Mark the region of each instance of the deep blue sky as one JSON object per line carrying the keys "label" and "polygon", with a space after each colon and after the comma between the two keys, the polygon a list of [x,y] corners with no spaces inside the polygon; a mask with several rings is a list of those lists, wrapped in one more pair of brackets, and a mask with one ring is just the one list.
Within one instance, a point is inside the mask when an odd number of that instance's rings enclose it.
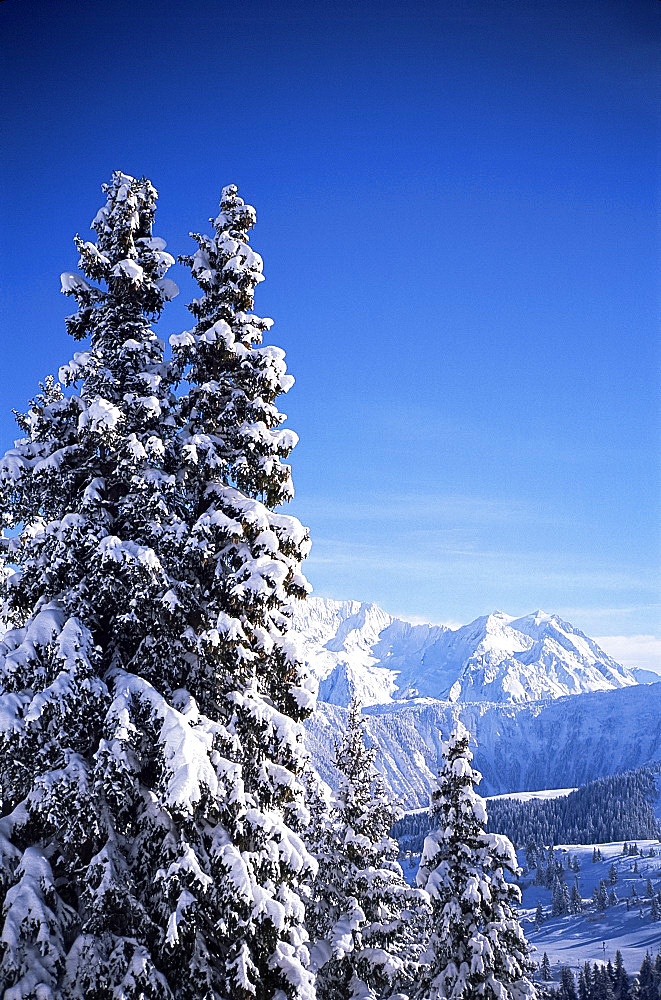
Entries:
{"label": "deep blue sky", "polygon": [[[264,256],[267,281],[258,289],[257,312],[276,318],[271,340],[286,349],[297,384],[283,404],[302,441],[293,455],[297,515],[311,527],[314,545],[306,570],[318,594],[377,601],[391,612],[441,621],[464,621],[498,607],[516,615],[539,607],[558,612],[593,635],[661,636],[658,304],[658,128],[661,3],[643,0],[455,0],[205,3],[6,0],[0,6],[2,64],[0,445],[13,442],[12,407],[23,408],[40,379],[71,356],[63,320],[72,303],[59,294],[59,272],[77,267],[72,235],[85,232],[102,200],[100,185],[114,169],[150,177],[161,193],[156,230],[176,254],[190,249],[187,231],[205,227],[223,184],[234,182],[259,215],[252,243]],[[183,305],[194,293],[181,268],[175,269],[183,292],[157,327],[162,336],[192,325]]]}

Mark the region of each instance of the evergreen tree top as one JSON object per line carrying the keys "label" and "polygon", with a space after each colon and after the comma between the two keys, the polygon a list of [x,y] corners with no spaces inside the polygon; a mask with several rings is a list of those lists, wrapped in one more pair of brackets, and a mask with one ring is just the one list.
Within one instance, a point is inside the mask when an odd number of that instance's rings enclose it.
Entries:
{"label": "evergreen tree top", "polygon": [[165,240],[151,236],[158,193],[146,178],[138,180],[116,170],[109,184],[102,185],[107,202],[98,212],[91,226],[97,233],[97,242],[85,241],[76,235],[75,243],[80,255],[78,265],[90,281],[106,283],[107,290],[91,285],[84,277],[68,272],[61,274],[62,292],[75,297],[79,306],[79,315],[67,319],[67,327],[74,339],[82,339],[90,334],[98,337],[104,328],[108,334],[113,326],[107,321],[102,325],[94,309],[101,305],[132,311],[143,310],[146,315],[158,316],[165,302],[179,294],[175,282],[163,277],[175,259],[165,251]]}
{"label": "evergreen tree top", "polygon": [[255,209],[251,206],[246,204],[238,195],[238,189],[235,184],[224,186],[221,193],[220,211],[215,219],[210,220],[218,233],[226,231],[232,238],[243,239],[247,242],[249,230],[256,224],[257,218]]}
{"label": "evergreen tree top", "polygon": [[[264,280],[262,257],[250,247],[250,231],[256,223],[256,211],[239,197],[235,184],[223,188],[218,216],[210,220],[215,232],[214,237],[192,232],[191,236],[198,244],[199,249],[192,255],[184,255],[180,259],[190,267],[195,278],[205,293],[205,299],[196,299],[189,307],[197,319],[203,321],[214,313],[229,321],[233,311],[239,315],[253,308],[255,286]],[[272,326],[272,320],[253,317],[252,324],[256,329],[252,334],[253,341],[258,340],[258,334]]]}

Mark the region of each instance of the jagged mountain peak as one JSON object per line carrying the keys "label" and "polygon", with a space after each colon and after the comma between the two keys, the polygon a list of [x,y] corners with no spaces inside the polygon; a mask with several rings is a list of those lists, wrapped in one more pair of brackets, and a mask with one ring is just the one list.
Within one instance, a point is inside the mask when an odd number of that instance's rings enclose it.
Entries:
{"label": "jagged mountain peak", "polygon": [[534,621],[538,625],[543,622],[546,622],[559,616],[543,611],[541,608],[516,620],[521,621],[528,619]]}
{"label": "jagged mountain peak", "polygon": [[392,623],[393,619],[375,604],[361,603],[355,611],[342,621],[334,638],[327,648],[339,651],[347,645],[356,645],[362,648],[371,647],[378,639],[381,632]]}
{"label": "jagged mountain peak", "polygon": [[612,690],[637,683],[633,674],[602,651],[594,641],[556,615],[539,610],[517,618],[498,610],[455,629],[437,625],[414,625],[391,616],[375,604],[353,601],[334,601],[312,597],[297,608],[294,621],[311,668],[320,682],[320,700],[346,706],[354,693],[364,705],[388,704],[419,698],[461,702],[526,702],[588,692]]}

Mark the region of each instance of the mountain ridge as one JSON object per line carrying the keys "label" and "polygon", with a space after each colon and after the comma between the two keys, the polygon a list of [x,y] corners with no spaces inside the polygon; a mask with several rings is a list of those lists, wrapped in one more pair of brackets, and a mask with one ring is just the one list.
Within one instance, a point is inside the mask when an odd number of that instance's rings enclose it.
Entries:
{"label": "mountain ridge", "polygon": [[603,651],[595,641],[557,615],[539,611],[516,618],[498,610],[455,629],[445,625],[413,624],[393,617],[374,604],[354,601],[340,602],[314,597],[297,604],[293,624],[309,666],[318,681],[320,701],[346,707],[354,693],[364,706],[393,704],[419,698],[456,702],[523,703],[599,691],[615,690],[637,684],[634,674]]}
{"label": "mountain ridge", "polygon": [[[375,762],[397,802],[407,810],[426,807],[440,766],[442,745],[460,718],[472,736],[475,767],[482,775],[479,793],[486,796],[543,789],[579,787],[594,779],[661,760],[661,684],[653,684],[517,704],[475,702],[455,703],[430,700],[368,707],[362,712],[369,741],[379,750]],[[347,708],[321,702],[307,725],[306,745],[322,778],[334,787],[337,778],[333,765],[335,741],[346,727]]]}
{"label": "mountain ridge", "polygon": [[559,616],[538,611],[517,618],[498,610],[455,629],[445,625],[415,624],[392,617],[376,605],[357,601],[341,602],[312,598],[295,608],[294,628],[306,661],[319,682],[319,707],[307,724],[306,743],[317,770],[329,784],[335,785],[334,744],[346,727],[347,707],[354,693],[362,703],[367,737],[378,750],[376,765],[397,801],[408,810],[427,806],[441,758],[441,747],[459,718],[475,739],[475,765],[482,774],[481,794],[491,795],[581,785],[591,780],[661,759],[661,684],[638,684],[635,675],[602,651],[596,642]]}

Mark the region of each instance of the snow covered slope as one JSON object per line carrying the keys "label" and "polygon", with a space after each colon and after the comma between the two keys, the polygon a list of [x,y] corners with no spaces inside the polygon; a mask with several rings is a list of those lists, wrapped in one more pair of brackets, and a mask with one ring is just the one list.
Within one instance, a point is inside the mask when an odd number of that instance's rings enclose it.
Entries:
{"label": "snow covered slope", "polygon": [[437,625],[415,625],[393,618],[373,604],[331,601],[312,597],[298,606],[294,623],[311,668],[320,683],[320,701],[346,707],[354,691],[364,706],[384,704],[421,697],[454,702],[500,702],[519,703],[591,692],[613,690],[637,684],[633,674],[601,650],[597,644],[567,622],[540,611],[518,619],[496,611],[456,630]]}
{"label": "snow covered slope", "polygon": [[[379,751],[376,763],[401,807],[407,810],[427,806],[441,755],[441,746],[459,717],[476,740],[475,765],[484,777],[479,789],[482,795],[560,787],[576,787],[597,778],[661,759],[661,684],[566,697],[538,703],[510,704],[428,702],[374,706],[364,712],[367,732]],[[308,725],[306,743],[322,777],[332,785],[336,784],[332,766],[334,741],[345,728],[346,709],[322,702]]]}
{"label": "snow covered slope", "polygon": [[[621,951],[627,973],[636,974],[647,951],[654,956],[661,938],[660,924],[651,921],[651,901],[644,896],[648,877],[656,894],[661,888],[661,873],[658,841],[638,841],[639,856],[623,855],[621,843],[600,845],[602,860],[592,863],[593,845],[565,845],[556,847],[556,857],[566,865],[567,854],[578,858],[580,867],[577,882],[584,906],[584,912],[580,914],[552,917],[552,891],[536,884],[532,872],[522,879],[522,904],[519,912],[526,936],[537,948],[536,961],[546,952],[557,982],[561,966],[580,968],[586,960],[591,963],[609,960],[614,963],[616,951]],[[618,877],[614,888],[618,902],[599,914],[592,901],[592,893],[602,880],[609,883],[611,865],[615,867]],[[541,927],[535,927],[535,914],[538,901],[542,903],[545,918]],[[525,854],[522,850],[519,854],[519,863],[525,867]],[[568,877],[567,882],[570,887],[573,880]],[[655,855],[649,857],[650,847]]]}

